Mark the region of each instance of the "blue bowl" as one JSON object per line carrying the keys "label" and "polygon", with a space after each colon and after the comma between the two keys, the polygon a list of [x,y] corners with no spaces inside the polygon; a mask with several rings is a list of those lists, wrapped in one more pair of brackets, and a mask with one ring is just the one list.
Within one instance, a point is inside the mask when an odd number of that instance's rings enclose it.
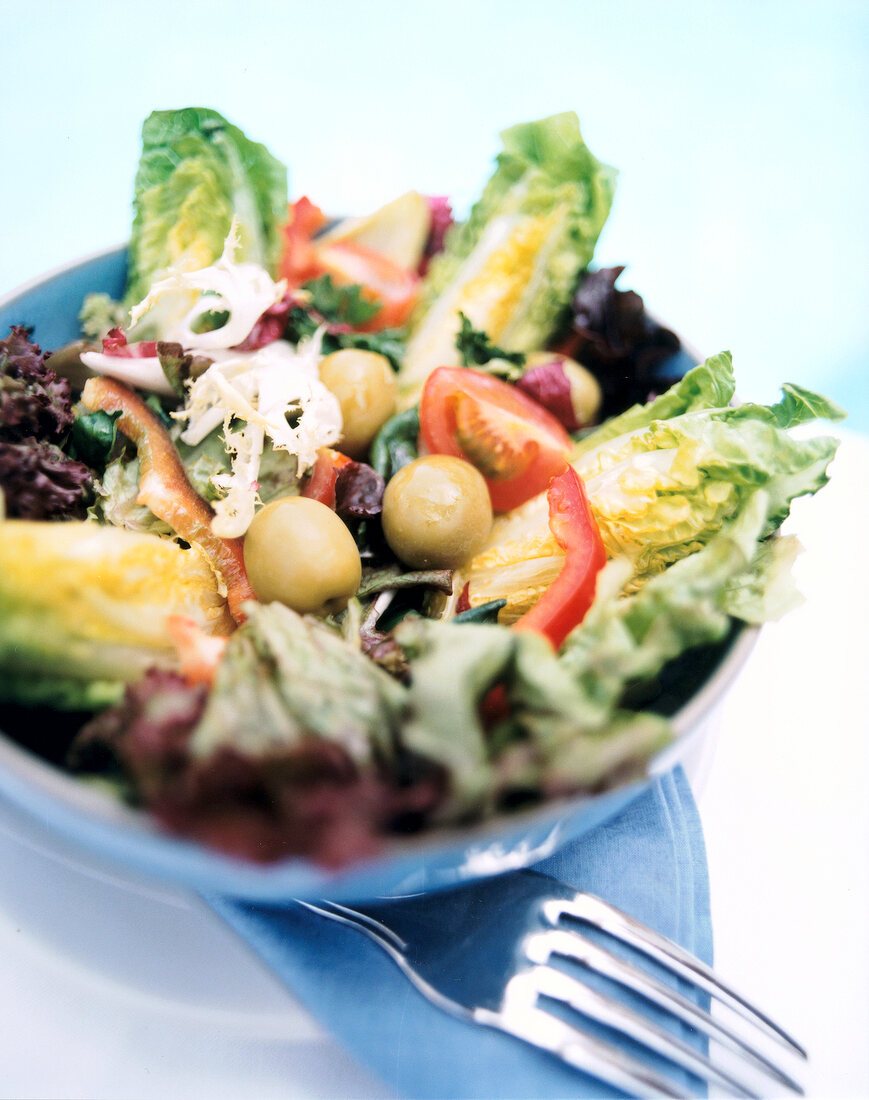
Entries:
{"label": "blue bowl", "polygon": [[[499,816],[472,828],[430,831],[415,837],[388,840],[381,856],[335,873],[304,859],[292,858],[265,866],[246,863],[166,833],[148,817],[124,805],[96,787],[66,773],[0,732],[0,796],[54,831],[117,866],[206,893],[218,893],[260,902],[325,896],[346,901],[440,888],[533,864],[612,817],[645,790],[654,776],[697,758],[712,732],[714,710],[755,644],[757,629],[735,629],[727,643],[693,663],[689,661],[674,694],[685,699],[672,715],[677,739],[650,762],[645,778],[600,794],[561,800],[515,814]],[[10,325],[23,324],[32,329],[33,339],[45,349],[56,349],[79,338],[78,312],[87,293],[99,291],[121,298],[126,276],[126,249],[121,246],[86,258],[41,277],[0,300],[0,333],[6,334]],[[695,361],[686,354],[676,368],[687,369]]]}

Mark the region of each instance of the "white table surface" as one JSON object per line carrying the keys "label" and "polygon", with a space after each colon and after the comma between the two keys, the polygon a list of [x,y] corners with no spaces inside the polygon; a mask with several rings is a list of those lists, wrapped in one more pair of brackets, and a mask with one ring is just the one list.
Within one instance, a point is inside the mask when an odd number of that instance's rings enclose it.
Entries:
{"label": "white table surface", "polygon": [[[107,5],[75,0],[0,0],[5,63],[0,69],[0,129],[6,153],[0,188],[0,293],[79,254],[125,239],[140,123],[151,109],[195,103],[215,106],[290,164],[292,189],[333,210],[363,211],[409,187],[450,195],[465,208],[486,177],[502,126],[562,109],[577,109],[592,150],[621,169],[618,199],[597,251],[599,263],[629,263],[622,284],[639,289],[656,312],[706,350],[733,349],[741,395],[769,401],[784,379],[821,389],[849,407],[852,416],[829,488],[796,508],[791,525],[807,547],[798,569],[806,605],[766,630],[721,713],[714,756],[697,780],[708,850],[718,968],[793,1030],[810,1050],[810,1097],[869,1097],[869,842],[867,736],[869,469],[867,354],[869,339],[866,178],[869,174],[869,8],[858,2],[589,4],[555,0],[532,6],[501,2],[277,4],[259,0]],[[195,898],[117,877],[0,807],[0,1096],[164,1100],[389,1095],[348,1060]]]}

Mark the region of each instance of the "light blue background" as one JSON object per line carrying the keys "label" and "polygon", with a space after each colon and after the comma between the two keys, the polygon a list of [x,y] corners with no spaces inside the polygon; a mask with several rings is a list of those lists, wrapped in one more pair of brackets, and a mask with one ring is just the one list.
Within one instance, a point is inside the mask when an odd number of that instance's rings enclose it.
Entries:
{"label": "light blue background", "polygon": [[621,170],[616,203],[597,252],[598,264],[627,263],[621,285],[641,291],[650,307],[704,352],[732,349],[741,396],[769,400],[786,379],[821,389],[851,409],[851,426],[869,429],[869,282],[866,265],[869,240],[869,3],[731,3],[471,0],[291,3],[159,0],[139,4],[0,0],[4,60],[0,70],[0,199],[0,292],[73,257],[126,239],[141,122],[151,109],[196,104],[215,107],[288,163],[293,195],[306,193],[329,210],[360,212],[410,187],[451,196],[464,211],[489,173],[499,130],[515,122],[575,108],[592,151]]}

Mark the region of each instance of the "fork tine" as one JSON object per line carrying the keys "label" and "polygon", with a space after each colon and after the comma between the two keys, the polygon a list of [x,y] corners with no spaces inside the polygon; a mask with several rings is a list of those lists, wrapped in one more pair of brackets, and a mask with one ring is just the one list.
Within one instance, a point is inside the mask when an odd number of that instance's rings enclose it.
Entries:
{"label": "fork tine", "polygon": [[[498,1014],[482,1011],[475,1014],[477,1022],[502,1030],[559,1058],[571,1065],[642,1100],[658,1100],[663,1097],[679,1100],[689,1100],[692,1094],[679,1086],[671,1077],[659,1072],[648,1064],[632,1056],[621,1047],[589,1034],[542,1009],[534,1007],[535,992],[529,987],[519,993],[517,1010]],[[527,970],[524,975],[517,976],[513,981],[529,977],[531,972]]]}
{"label": "fork tine", "polygon": [[557,924],[559,917],[565,915],[587,922],[651,957],[682,978],[726,1004],[744,1019],[749,1020],[769,1035],[805,1059],[807,1054],[804,1048],[768,1016],[728,985],[708,966],[673,941],[638,922],[620,910],[594,895],[580,893],[570,899],[552,899],[544,903],[543,912],[551,924]]}
{"label": "fork tine", "polygon": [[545,965],[553,954],[573,960],[633,991],[747,1059],[758,1069],[769,1074],[782,1085],[802,1095],[803,1087],[747,1041],[676,990],[655,979],[647,972],[615,955],[584,937],[576,930],[551,929],[531,936],[525,942],[525,952],[530,961]]}
{"label": "fork tine", "polygon": [[[680,1074],[683,1070],[733,1096],[758,1097],[760,1073],[769,1074],[780,1085],[802,1094],[802,1088],[741,1036],[645,967],[604,948],[572,922],[580,921],[631,946],[662,965],[666,971],[724,1001],[766,1035],[774,1036],[805,1057],[805,1052],[765,1016],[720,982],[709,968],[676,945],[601,900],[531,873],[487,881],[471,895],[459,888],[432,896],[416,895],[395,899],[378,899],[355,909],[335,903],[303,904],[307,909],[356,928],[379,944],[420,991],[435,1004],[459,1017],[500,1029],[638,1097],[686,1097]],[[594,988],[591,971],[613,981],[669,1013],[671,1021],[650,1019],[647,1011]],[[676,1019],[717,1040],[740,1057],[724,1063],[700,1051],[672,1027]],[[575,960],[588,969],[582,980],[554,964],[557,957]],[[478,953],[487,965],[477,968]]]}
{"label": "fork tine", "polygon": [[308,903],[304,901],[297,903],[309,911],[356,929],[375,941],[394,961],[421,993],[445,1010],[530,1043],[575,1067],[644,1100],[663,1097],[673,1100],[690,1100],[690,1094],[678,1088],[672,1079],[625,1052],[622,1048],[590,1035],[542,1010],[535,1008],[537,993],[526,983],[531,971],[527,969],[507,983],[512,997],[506,1012],[482,1008],[470,1010],[450,1000],[413,969],[403,952],[404,943],[394,931],[365,913],[333,902]]}
{"label": "fork tine", "polygon": [[740,1097],[756,1098],[760,1095],[740,1078],[719,1068],[706,1056],[672,1033],[622,1002],[602,994],[560,970],[545,965],[535,967],[530,973],[538,993],[567,1005],[586,1016],[616,1030],[666,1058],[681,1068]]}

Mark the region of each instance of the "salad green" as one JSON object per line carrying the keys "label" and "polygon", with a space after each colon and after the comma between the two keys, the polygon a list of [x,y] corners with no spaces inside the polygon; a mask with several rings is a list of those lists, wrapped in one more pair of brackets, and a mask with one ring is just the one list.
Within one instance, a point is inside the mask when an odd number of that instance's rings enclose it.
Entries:
{"label": "salad green", "polygon": [[125,683],[140,677],[150,666],[173,662],[174,644],[168,621],[172,615],[185,616],[204,630],[220,632],[232,626],[213,572],[198,552],[185,551],[172,539],[155,537],[129,529],[84,521],[48,522],[32,520],[6,520],[0,540],[0,701],[23,703],[42,703],[76,709],[120,701]]}
{"label": "salad green", "polygon": [[503,145],[495,171],[467,219],[448,234],[444,250],[433,259],[422,298],[411,321],[407,350],[399,377],[407,402],[417,397],[426,376],[435,366],[453,361],[460,312],[499,343],[523,353],[545,345],[569,304],[579,276],[591,261],[597,239],[609,213],[615,186],[615,171],[597,160],[583,141],[575,114],[565,113],[540,121],[515,126],[502,133]]}
{"label": "salad green", "polygon": [[[726,643],[740,624],[774,620],[799,602],[790,576],[799,543],[777,533],[794,500],[824,486],[837,440],[791,429],[844,414],[823,396],[788,384],[775,405],[736,404],[732,357],[725,351],[684,372],[671,366],[678,339],[646,317],[639,295],[613,289],[621,269],[589,270],[612,199],[616,174],[587,150],[574,114],[565,114],[507,129],[494,173],[465,223],[450,226],[447,200],[410,193],[368,216],[331,227],[306,197],[288,205],[284,166],[214,111],[189,108],[149,116],[137,175],[125,302],[89,304],[87,326],[103,319],[99,342],[49,357],[18,326],[0,347],[0,704],[87,712],[65,750],[68,767],[85,777],[99,776],[170,829],[236,855],[266,861],[298,853],[335,866],[369,854],[390,834],[461,823],[550,798],[600,790],[637,773],[674,734],[659,688],[685,655]],[[552,589],[566,594],[557,639],[539,612]],[[578,424],[569,386],[589,374],[591,403]],[[411,472],[436,468],[437,490],[401,491]],[[454,518],[471,507],[475,538],[466,541]],[[547,462],[543,492],[532,476],[541,455]],[[340,535],[342,585],[336,582],[335,531]],[[584,365],[568,355],[589,348]],[[45,477],[21,478],[37,464]]]}
{"label": "salad green", "polygon": [[287,204],[286,170],[269,152],[265,146],[252,141],[214,110],[201,108],[152,112],[142,126],[142,151],[135,181],[134,214],[130,238],[128,282],[125,300],[129,306],[145,298],[153,282],[169,269],[194,270],[209,266],[219,258],[233,218],[237,219],[241,241],[240,257],[273,271],[280,252],[279,226]]}

